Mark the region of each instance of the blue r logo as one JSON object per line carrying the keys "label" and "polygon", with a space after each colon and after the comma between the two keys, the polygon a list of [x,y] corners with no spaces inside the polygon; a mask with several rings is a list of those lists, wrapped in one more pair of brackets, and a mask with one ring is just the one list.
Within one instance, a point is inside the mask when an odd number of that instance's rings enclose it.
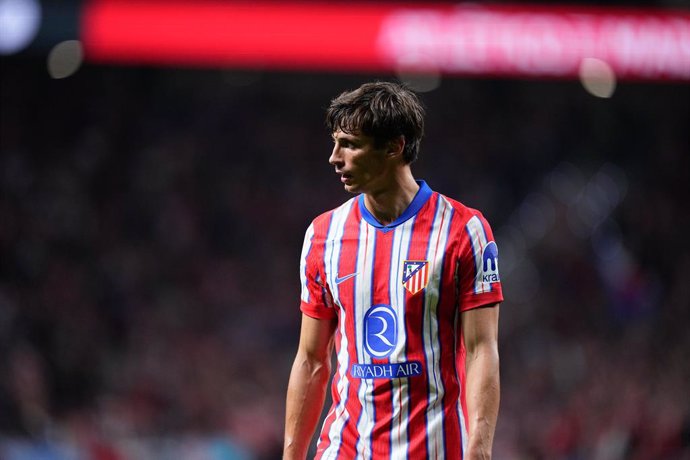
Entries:
{"label": "blue r logo", "polygon": [[382,304],[372,306],[365,315],[364,320],[364,336],[365,348],[368,354],[375,358],[384,358],[390,355],[396,346],[398,338],[397,323],[397,316],[391,306]]}

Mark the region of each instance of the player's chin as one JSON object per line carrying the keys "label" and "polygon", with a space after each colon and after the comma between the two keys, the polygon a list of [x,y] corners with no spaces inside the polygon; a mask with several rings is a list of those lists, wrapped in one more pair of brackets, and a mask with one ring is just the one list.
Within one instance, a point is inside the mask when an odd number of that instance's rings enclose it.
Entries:
{"label": "player's chin", "polygon": [[360,186],[354,181],[350,179],[346,182],[343,183],[344,190],[350,193],[361,193]]}

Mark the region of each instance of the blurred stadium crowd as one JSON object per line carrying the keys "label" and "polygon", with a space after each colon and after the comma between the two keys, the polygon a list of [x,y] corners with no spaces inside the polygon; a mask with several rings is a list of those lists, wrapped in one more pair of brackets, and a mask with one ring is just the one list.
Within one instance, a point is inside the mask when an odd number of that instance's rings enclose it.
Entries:
{"label": "blurred stadium crowd", "polygon": [[[333,96],[368,79],[361,76],[279,74],[86,67],[69,80],[49,80],[37,64],[18,60],[2,68],[0,91],[0,454],[3,458],[85,458],[109,460],[136,458],[280,458],[286,382],[299,335],[298,260],[303,234],[311,218],[348,198],[327,162],[331,141],[323,126],[323,110]],[[444,79],[439,88],[422,96],[428,108],[427,135],[415,172],[435,189],[483,211],[497,235],[506,300],[501,309],[502,404],[495,446],[496,459],[690,459],[690,254],[687,235],[690,231],[689,86],[622,84],[608,101],[590,96],[575,82],[534,82]]]}

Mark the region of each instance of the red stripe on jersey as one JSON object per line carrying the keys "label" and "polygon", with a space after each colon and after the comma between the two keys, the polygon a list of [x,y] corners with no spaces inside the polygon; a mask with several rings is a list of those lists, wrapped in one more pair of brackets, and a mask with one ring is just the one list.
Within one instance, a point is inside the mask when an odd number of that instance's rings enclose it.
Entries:
{"label": "red stripe on jersey", "polygon": [[[328,445],[328,434],[336,418],[336,411],[337,403],[335,403],[331,407],[327,416],[324,422],[318,444],[317,445],[317,451],[314,459],[317,460],[321,459],[325,449]],[[337,383],[344,377],[339,372],[337,364],[336,366],[336,370],[332,380],[331,391],[332,401],[336,402],[337,394]],[[342,336],[338,327],[335,334],[335,346],[336,354],[340,354]]]}
{"label": "red stripe on jersey", "polygon": [[450,218],[449,232],[446,249],[440,248],[444,257],[442,269],[439,304],[437,308],[438,332],[440,347],[440,362],[441,378],[444,390],[442,402],[443,410],[444,448],[448,458],[456,458],[455,453],[462,452],[462,438],[460,422],[457,413],[457,402],[460,395],[460,382],[455,367],[456,358],[455,343],[455,324],[457,303],[455,293],[455,260],[451,256],[456,248],[452,242],[457,241],[454,237],[454,224],[457,228],[458,218],[458,212],[453,212]]}
{"label": "red stripe on jersey", "polygon": [[[408,431],[409,440],[408,459],[428,458],[426,435],[426,413],[428,392],[427,367],[422,327],[424,311],[424,289],[413,295],[406,290],[405,299],[407,346],[407,361],[418,361],[422,363],[424,371],[422,375],[410,378],[408,384],[409,388],[410,408]],[[438,194],[434,193],[418,214],[412,234],[407,259],[412,260],[426,260],[428,252],[428,245],[438,201]]]}
{"label": "red stripe on jersey", "polygon": [[[390,458],[391,422],[393,411],[391,394],[392,384],[390,380],[380,379],[374,379],[373,383],[375,415],[375,422],[371,437],[377,441],[372,443],[371,449],[375,458]],[[385,304],[391,305],[390,289],[391,257],[393,239],[395,231],[389,232],[378,232],[377,234],[372,281],[372,294],[371,305]],[[372,358],[372,364],[390,363],[389,358],[381,359]],[[400,308],[394,304],[392,308]]]}
{"label": "red stripe on jersey", "polygon": [[[342,433],[342,443],[338,451],[338,459],[355,458],[356,454],[354,449],[359,439],[359,434],[357,430],[357,422],[362,415],[362,408],[358,394],[363,381],[356,379],[352,379],[347,376],[350,382],[346,406],[349,416]],[[366,258],[368,239],[367,235],[360,235],[360,227],[361,215],[356,201],[346,222],[346,230],[342,238],[343,251],[349,254],[349,260],[346,265],[342,260],[339,269],[343,275],[355,273],[359,264],[357,259],[360,245],[364,245],[364,253]],[[349,337],[348,344],[348,352],[349,360],[348,373],[353,363],[357,363],[357,353],[355,337],[356,333],[355,317],[353,313],[353,307],[355,300],[357,283],[361,282],[361,275],[359,274],[341,284],[341,301],[346,312],[346,331]],[[372,230],[366,228],[367,232]]]}
{"label": "red stripe on jersey", "polygon": [[[444,403],[447,398],[454,398],[457,402],[457,382],[453,379],[455,372],[449,372],[454,366],[454,360],[455,354],[453,348],[447,345],[453,343],[454,334],[452,321],[455,317],[453,310],[449,311],[448,306],[453,308],[455,304],[454,300],[448,293],[454,293],[453,278],[445,275],[453,270],[451,257],[445,257],[446,247],[439,247],[442,239],[440,236],[436,242],[432,258],[443,258],[442,272],[439,278],[439,296],[436,316],[438,331],[439,355],[438,360],[440,364],[439,368],[441,373],[440,377],[444,391],[442,398],[442,424],[444,443],[443,448],[445,452],[461,452],[457,445],[457,440],[461,440],[459,428],[454,430],[459,425],[456,417],[448,417],[447,407]],[[441,221],[438,228],[443,231],[446,218],[446,212],[450,210],[450,205],[444,200],[439,200],[438,206],[442,208]],[[451,229],[451,220],[447,229],[449,236]],[[451,241],[446,239],[446,245]],[[436,266],[434,261],[429,262]],[[451,218],[455,215],[451,214]]]}
{"label": "red stripe on jersey", "polygon": [[[324,436],[326,439],[331,426],[336,418],[336,404],[333,404],[324,422],[321,435],[320,440],[317,446],[317,451],[315,456],[315,460],[321,458],[323,454],[322,446],[324,441]],[[330,226],[323,228],[323,226],[315,226],[315,233],[314,240],[318,237],[323,239],[323,244],[321,245],[321,250],[315,260],[319,261],[321,265],[324,259],[325,247]],[[335,401],[337,390],[337,382],[343,377],[339,372],[339,367],[336,365],[335,373],[332,381],[331,390],[333,400]],[[340,354],[342,335],[339,328],[336,328],[335,339],[335,348],[336,354]],[[337,310],[338,322],[340,322],[340,312],[338,307],[334,303],[333,308]],[[327,221],[330,222],[333,218],[334,211],[330,211]],[[324,269],[322,265],[320,270]],[[327,281],[324,278],[324,283]],[[323,276],[325,277],[325,271]]]}
{"label": "red stripe on jersey", "polygon": [[[354,204],[346,219],[342,237],[339,242],[341,246],[337,267],[338,272],[333,274],[333,278],[344,277],[355,273],[357,269],[357,257],[359,240],[359,223],[361,216],[356,210],[356,204]],[[362,409],[357,396],[361,382],[349,378],[349,386],[346,396],[345,409],[348,416],[348,420],[342,430],[338,457],[347,458],[355,453],[347,451],[347,446],[353,446],[357,441],[356,421],[359,417]],[[353,305],[355,296],[356,275],[337,284],[338,298],[347,311],[352,311],[346,307]],[[347,353],[349,357],[348,365],[343,375],[338,374],[339,379],[334,378],[332,382],[331,391],[334,408],[340,403],[340,396],[338,392],[338,384],[340,379],[348,379],[347,373],[352,363],[352,357],[357,355],[354,341],[350,339],[347,345]],[[334,410],[330,415],[330,420],[326,420],[318,446],[319,458],[330,444],[329,436],[336,414]],[[350,313],[345,315],[345,331],[349,338],[353,337],[354,325],[354,316]],[[339,337],[337,351],[339,356],[342,337]],[[343,316],[340,307],[336,306],[339,312],[339,320],[342,320]],[[355,422],[354,431],[350,425],[354,418]],[[340,336],[340,327],[337,332]]]}

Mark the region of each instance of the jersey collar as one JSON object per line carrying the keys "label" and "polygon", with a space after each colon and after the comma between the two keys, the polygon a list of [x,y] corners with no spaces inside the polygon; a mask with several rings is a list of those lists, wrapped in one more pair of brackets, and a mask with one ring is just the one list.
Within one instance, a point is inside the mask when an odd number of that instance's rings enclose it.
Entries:
{"label": "jersey collar", "polygon": [[404,212],[394,221],[387,225],[381,224],[370,212],[365,205],[364,198],[364,194],[360,194],[358,198],[359,207],[363,218],[366,222],[385,233],[408,220],[415,215],[424,205],[429,199],[433,193],[432,189],[422,180],[418,180],[419,189],[412,201]]}

